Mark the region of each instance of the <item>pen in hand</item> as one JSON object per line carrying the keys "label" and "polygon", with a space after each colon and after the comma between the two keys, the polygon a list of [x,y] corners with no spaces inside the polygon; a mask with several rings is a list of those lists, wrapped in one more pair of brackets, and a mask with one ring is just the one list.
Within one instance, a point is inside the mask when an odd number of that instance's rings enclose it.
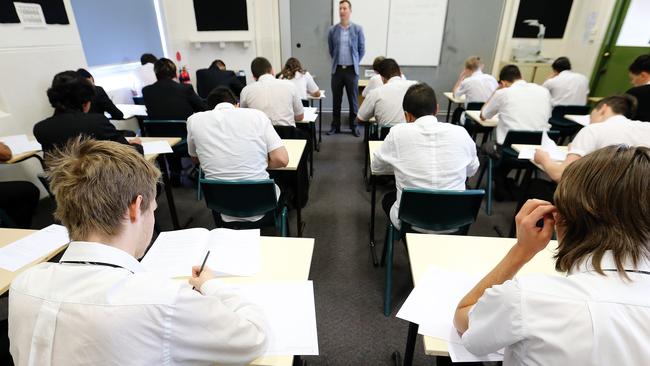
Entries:
{"label": "pen in hand", "polygon": [[[201,277],[200,276],[204,268],[208,258],[210,254],[210,251],[208,250],[200,268],[198,273],[197,277]],[[194,288],[193,286],[193,290],[196,290],[195,286]]]}

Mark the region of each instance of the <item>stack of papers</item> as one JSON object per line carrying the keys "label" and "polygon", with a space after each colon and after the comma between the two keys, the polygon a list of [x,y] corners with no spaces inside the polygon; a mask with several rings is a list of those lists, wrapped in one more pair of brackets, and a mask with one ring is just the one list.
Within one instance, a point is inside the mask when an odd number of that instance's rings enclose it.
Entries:
{"label": "stack of papers", "polygon": [[[549,153],[551,159],[555,161],[565,161],[567,154],[567,152],[560,149],[553,140],[549,138],[545,131],[542,135],[542,139],[540,148],[545,151]],[[532,160],[534,158],[536,147],[530,147],[532,148],[527,148],[520,151],[518,157],[520,159]]]}
{"label": "stack of papers", "polygon": [[219,276],[253,276],[261,270],[261,242],[259,229],[249,230],[233,230],[220,228],[209,231],[203,228],[190,229],[166,232],[161,233],[141,262],[147,271],[156,273],[168,277],[188,277],[192,275],[191,266],[200,266],[208,250],[211,252],[205,265],[211,269]]}
{"label": "stack of papers", "polygon": [[143,142],[142,145],[145,155],[155,154],[159,154],[172,153],[173,151],[168,141],[166,140],[159,140],[155,141]]}
{"label": "stack of papers", "polygon": [[299,282],[290,282],[259,284],[223,285],[236,293],[244,300],[258,305],[266,316],[269,345],[265,355],[270,356],[303,355],[319,355],[313,286],[312,281],[301,281]]}
{"label": "stack of papers", "polygon": [[503,357],[503,350],[487,355],[475,355],[466,350],[453,324],[453,319],[458,303],[481,279],[481,275],[472,275],[460,272],[454,272],[432,267],[425,274],[418,283],[397,314],[397,317],[419,325],[419,334],[445,340],[448,342],[450,356],[453,362],[501,361]]}
{"label": "stack of papers", "polygon": [[0,141],[7,145],[11,151],[13,155],[16,155],[31,151],[38,151],[43,150],[41,146],[37,141],[33,140],[28,140],[27,136],[23,134],[24,135],[16,135],[0,137]]}
{"label": "stack of papers", "polygon": [[43,257],[48,255],[66,245],[70,242],[67,230],[64,226],[58,225],[51,225],[47,227],[10,244],[0,248],[0,268],[13,272]]}

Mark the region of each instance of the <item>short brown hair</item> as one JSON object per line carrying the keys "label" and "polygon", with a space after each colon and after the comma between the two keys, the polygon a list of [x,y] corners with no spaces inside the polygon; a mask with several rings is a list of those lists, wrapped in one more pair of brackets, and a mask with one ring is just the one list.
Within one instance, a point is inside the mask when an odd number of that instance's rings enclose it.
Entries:
{"label": "short brown hair", "polygon": [[348,0],[342,0],[340,1],[339,2],[339,6],[344,3],[347,3],[348,4],[350,9],[352,9],[352,6],[350,1]]}
{"label": "short brown hair", "polygon": [[563,228],[565,233],[559,245],[556,257],[556,270],[567,271],[589,259],[597,272],[603,274],[601,260],[606,251],[612,250],[617,269],[623,278],[628,278],[623,267],[625,262],[630,260],[636,265],[642,258],[649,258],[650,228],[650,162],[650,149],[645,147],[630,147],[622,145],[602,148],[574,162],[567,167],[557,188],[554,198],[560,220],[557,224]]}
{"label": "short brown hair", "polygon": [[475,71],[476,70],[480,67],[481,61],[480,57],[478,56],[471,56],[466,59],[465,63],[465,67],[466,69]]}
{"label": "short brown hair", "polygon": [[154,64],[154,72],[156,76],[157,80],[174,79],[176,76],[177,69],[175,63],[171,60],[167,58],[162,58],[157,60]]}
{"label": "short brown hair", "polygon": [[68,230],[71,240],[86,240],[92,232],[110,237],[119,234],[120,229],[129,205],[140,195],[143,197],[141,209],[145,211],[156,197],[156,185],[160,177],[160,172],[153,164],[149,162],[131,146],[109,141],[98,141],[79,137],[70,141],[66,146],[46,155],[47,175],[50,182],[50,188],[55,198],[57,207],[54,215]]}
{"label": "short brown hair", "polygon": [[636,113],[638,106],[638,101],[636,97],[632,95],[628,94],[619,95],[611,96],[605,98],[601,100],[595,105],[595,109],[599,109],[605,105],[609,106],[614,113],[618,114],[623,115],[628,118],[632,118]]}
{"label": "short brown hair", "polygon": [[374,60],[372,66],[373,70],[379,73],[379,67],[381,63],[385,58],[384,56],[376,56]]}

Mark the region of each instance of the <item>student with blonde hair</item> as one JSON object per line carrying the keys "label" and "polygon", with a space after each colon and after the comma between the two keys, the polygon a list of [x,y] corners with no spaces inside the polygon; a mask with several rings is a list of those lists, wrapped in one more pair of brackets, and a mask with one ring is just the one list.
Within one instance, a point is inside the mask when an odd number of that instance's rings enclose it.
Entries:
{"label": "student with blonde hair", "polygon": [[[555,206],[540,200],[528,200],[516,216],[517,240],[503,260],[459,302],[454,319],[455,327],[462,336],[462,342],[469,351],[478,355],[494,352],[505,347],[504,365],[648,365],[650,361],[650,270],[650,148],[619,146],[607,147],[594,152],[568,166],[555,194]],[[545,250],[556,229],[559,246],[555,250],[555,268],[567,276],[532,275],[514,279],[518,271],[538,253]]]}
{"label": "student with blonde hair", "polygon": [[498,87],[498,82],[493,76],[482,72],[483,65],[479,56],[471,56],[465,61],[465,65],[458,78],[452,90],[456,98],[460,98],[465,95],[466,103],[479,102],[486,102]]}

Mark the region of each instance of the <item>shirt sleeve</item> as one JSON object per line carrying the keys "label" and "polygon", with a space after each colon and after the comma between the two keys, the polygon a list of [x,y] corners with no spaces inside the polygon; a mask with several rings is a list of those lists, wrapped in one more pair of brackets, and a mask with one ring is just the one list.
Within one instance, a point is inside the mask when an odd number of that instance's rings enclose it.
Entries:
{"label": "shirt sleeve", "polygon": [[307,72],[304,77],[306,78],[306,84],[308,93],[313,93],[320,90],[319,89],[319,88],[315,82],[311,74]]}
{"label": "shirt sleeve", "polygon": [[359,61],[361,61],[362,60],[365,54],[365,35],[362,27],[360,25],[359,28],[358,45]]}
{"label": "shirt sleeve", "polygon": [[249,89],[248,87],[244,87],[241,91],[240,96],[240,101],[239,99],[240,107],[243,108],[248,108],[247,94],[248,94]]}
{"label": "shirt sleeve", "polygon": [[457,98],[459,98],[466,94],[468,90],[468,85],[467,78],[460,83],[458,90],[454,93],[454,97]]}
{"label": "shirt sleeve", "polygon": [[203,295],[196,292],[187,285],[181,285],[174,310],[170,316],[171,328],[171,357],[177,364],[204,363],[213,363],[218,362],[225,365],[238,365],[247,364],[264,353],[267,345],[266,326],[263,314],[258,307],[238,297],[232,290],[215,280],[211,280],[204,283],[201,290]]}
{"label": "shirt sleeve", "polygon": [[121,110],[118,109],[107,94],[103,88],[97,88],[97,99],[100,100],[101,108],[110,114],[112,119],[122,120],[124,116]]}
{"label": "shirt sleeve", "polygon": [[501,90],[497,90],[493,95],[491,99],[483,106],[482,111],[482,115],[487,119],[494,117],[498,113],[501,108],[502,103],[504,96],[503,91],[506,91],[503,89]]}
{"label": "shirt sleeve", "polygon": [[478,158],[476,148],[476,144],[474,140],[470,137],[466,130],[464,130],[464,138],[468,147],[468,151],[470,160],[471,161],[466,170],[467,177],[472,177],[478,170],[480,166],[480,162]]}
{"label": "shirt sleeve", "polygon": [[592,128],[589,126],[581,129],[577,134],[574,139],[569,145],[569,154],[574,154],[578,155],[582,157],[596,150],[597,150],[597,144],[596,137],[593,132]]}
{"label": "shirt sleeve", "polygon": [[499,350],[504,347],[512,345],[524,339],[524,330],[522,308],[522,292],[518,280],[511,280],[487,289],[469,313],[469,327],[462,337],[463,344],[467,350],[477,355],[485,355]]}
{"label": "shirt sleeve", "polygon": [[187,133],[187,140],[188,154],[193,157],[197,157],[196,148],[196,146],[193,140],[193,133],[192,131],[193,119],[191,116],[187,121],[186,125]]}
{"label": "shirt sleeve", "polygon": [[293,100],[293,110],[294,116],[304,114],[304,108],[302,102],[302,101],[298,95],[293,84],[291,84]]}
{"label": "shirt sleeve", "polygon": [[267,148],[267,154],[285,145],[282,141],[277,132],[273,126],[271,120],[265,115],[260,117],[262,117],[264,125],[265,125],[263,138],[266,144]]}
{"label": "shirt sleeve", "polygon": [[394,168],[393,167],[393,162],[397,159],[397,154],[395,142],[395,133],[391,130],[381,145],[379,149],[374,152],[371,167],[372,171],[379,172],[392,172]]}
{"label": "shirt sleeve", "polygon": [[375,112],[375,107],[377,99],[377,94],[376,89],[373,92],[369,93],[362,103],[357,114],[357,118],[358,118],[362,121],[367,121],[374,116]]}
{"label": "shirt sleeve", "polygon": [[370,92],[383,84],[381,77],[376,77],[379,75],[375,75],[369,79],[368,85],[363,89],[362,95],[364,98],[367,97]]}

